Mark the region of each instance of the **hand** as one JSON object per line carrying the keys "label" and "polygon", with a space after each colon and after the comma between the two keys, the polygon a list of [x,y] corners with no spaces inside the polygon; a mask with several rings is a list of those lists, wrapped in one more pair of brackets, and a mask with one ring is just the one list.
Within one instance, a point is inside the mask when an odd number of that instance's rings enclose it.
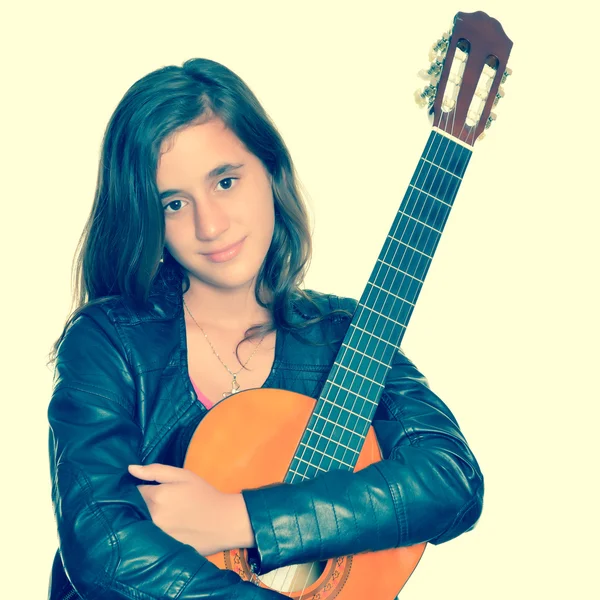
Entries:
{"label": "hand", "polygon": [[153,522],[166,533],[181,542],[192,546],[204,557],[221,551],[254,546],[254,536],[242,494],[228,494],[221,492],[191,471],[157,463],[146,465],[129,465],[129,472],[138,479],[156,482],[160,485],[141,485],[137,486],[149,509]]}

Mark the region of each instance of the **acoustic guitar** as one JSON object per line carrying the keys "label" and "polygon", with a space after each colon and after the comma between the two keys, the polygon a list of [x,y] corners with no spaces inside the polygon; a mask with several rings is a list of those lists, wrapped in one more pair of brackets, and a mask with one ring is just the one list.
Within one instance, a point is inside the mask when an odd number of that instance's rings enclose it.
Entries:
{"label": "acoustic guitar", "polygon": [[[247,390],[220,401],[201,421],[189,446],[184,467],[198,474],[220,490],[230,493],[280,482],[295,483],[332,469],[358,470],[383,459],[371,424],[392,360],[399,347],[471,156],[474,144],[495,117],[491,111],[503,94],[500,86],[508,76],[507,61],[512,45],[499,22],[482,12],[456,14],[453,28],[432,47],[431,66],[425,74],[431,81],[415,98],[433,114],[433,127],[428,140],[318,400],[289,391],[270,389]],[[244,549],[215,554],[208,558],[217,566],[237,572],[239,576],[298,600],[350,599],[390,600],[396,597],[415,568],[425,549],[426,544],[335,558],[325,562],[281,568],[259,577],[252,572]],[[210,459],[219,455],[218,464]]]}

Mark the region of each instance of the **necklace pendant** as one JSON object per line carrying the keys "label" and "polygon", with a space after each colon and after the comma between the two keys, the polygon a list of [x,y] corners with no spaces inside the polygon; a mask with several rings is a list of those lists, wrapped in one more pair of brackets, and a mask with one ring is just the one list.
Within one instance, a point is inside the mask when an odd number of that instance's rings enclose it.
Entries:
{"label": "necklace pendant", "polygon": [[237,380],[235,375],[232,381],[232,386],[230,391],[229,392],[225,392],[221,395],[224,399],[240,391],[240,386]]}

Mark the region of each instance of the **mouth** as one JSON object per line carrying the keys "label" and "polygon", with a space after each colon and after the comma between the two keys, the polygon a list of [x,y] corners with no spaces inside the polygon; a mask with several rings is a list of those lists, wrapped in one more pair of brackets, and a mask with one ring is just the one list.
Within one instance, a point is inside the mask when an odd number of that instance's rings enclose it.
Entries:
{"label": "mouth", "polygon": [[244,237],[239,241],[233,244],[209,253],[202,253],[207,259],[213,262],[225,262],[234,258],[241,250],[246,237]]}

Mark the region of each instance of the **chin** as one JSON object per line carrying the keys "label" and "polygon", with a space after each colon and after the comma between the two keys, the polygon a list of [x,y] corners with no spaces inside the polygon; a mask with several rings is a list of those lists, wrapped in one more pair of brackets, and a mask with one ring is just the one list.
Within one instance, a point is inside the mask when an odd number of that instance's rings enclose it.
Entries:
{"label": "chin", "polygon": [[231,291],[251,287],[256,280],[257,272],[245,273],[230,273],[224,272],[218,275],[191,271],[188,271],[189,275],[202,283],[203,285],[218,289]]}

